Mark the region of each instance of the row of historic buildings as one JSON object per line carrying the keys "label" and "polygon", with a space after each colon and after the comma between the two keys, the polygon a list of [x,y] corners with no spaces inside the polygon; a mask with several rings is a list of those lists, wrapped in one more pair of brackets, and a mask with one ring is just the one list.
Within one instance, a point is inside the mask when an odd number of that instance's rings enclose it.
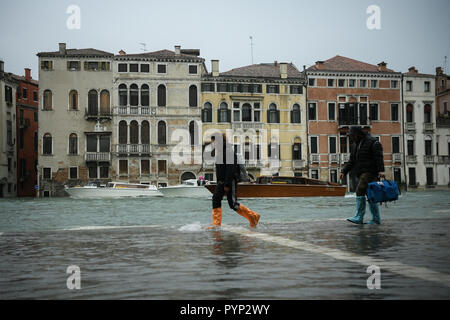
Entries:
{"label": "row of historic buildings", "polygon": [[[39,132],[32,125],[32,114],[25,112],[13,115],[12,105],[3,107],[5,83],[2,87],[2,112],[15,121],[16,125],[1,124],[2,132],[11,132],[10,137],[17,136],[17,130],[28,125],[24,132],[33,135],[39,160],[36,164],[28,154],[15,170],[17,176],[34,183],[42,196],[64,195],[64,186],[118,180],[165,185],[178,184],[181,180],[202,176],[209,180],[215,180],[213,163],[203,160],[202,155],[214,131],[226,132],[244,158],[249,172],[253,177],[268,175],[307,176],[324,180],[337,181],[340,169],[349,156],[351,142],[347,135],[350,125],[361,125],[383,143],[386,176],[412,187],[448,186],[449,180],[450,129],[447,105],[450,93],[450,79],[438,67],[436,75],[421,74],[412,66],[407,73],[392,71],[384,62],[374,65],[339,56],[300,70],[291,63],[278,62],[257,64],[220,72],[218,60],[212,60],[209,72],[199,49],[186,49],[176,46],[174,51],[165,50],[130,55],[121,50],[118,55],[94,49],[68,49],[62,42],[56,52],[39,52],[39,110],[33,119],[39,118]],[[21,183],[19,178],[13,183],[13,173],[4,171],[2,151],[2,176],[9,174],[8,189],[3,195],[14,195],[15,186]],[[4,77],[1,81],[17,81],[8,97],[15,97],[20,79]],[[10,159],[21,159],[19,149],[10,147]],[[350,190],[354,187],[354,176],[345,178]],[[29,112],[35,105],[18,100]]]}
{"label": "row of historic buildings", "polygon": [[35,196],[38,182],[38,99],[39,95],[38,82],[32,79],[30,69],[26,68],[24,76],[20,76],[10,73],[4,72],[4,62],[0,60],[0,197],[17,196],[22,197]]}

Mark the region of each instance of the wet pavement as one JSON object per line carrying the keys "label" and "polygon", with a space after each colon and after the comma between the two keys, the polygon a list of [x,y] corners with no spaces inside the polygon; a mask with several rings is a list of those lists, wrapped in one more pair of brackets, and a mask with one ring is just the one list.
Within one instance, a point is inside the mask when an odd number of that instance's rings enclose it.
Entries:
{"label": "wet pavement", "polygon": [[[225,224],[220,230],[204,231],[205,224],[196,223],[173,227],[166,226],[94,227],[52,231],[10,232],[0,235],[0,299],[243,299],[450,299],[450,233],[450,217],[438,217],[431,219],[388,219],[381,226],[356,225],[337,219],[318,221],[282,223],[263,223],[254,231],[244,228],[245,223]],[[367,273],[368,264],[374,261],[379,264],[380,289],[369,289],[367,282],[372,273]],[[67,282],[71,274],[67,272],[67,266],[79,266],[81,289],[68,290]]]}

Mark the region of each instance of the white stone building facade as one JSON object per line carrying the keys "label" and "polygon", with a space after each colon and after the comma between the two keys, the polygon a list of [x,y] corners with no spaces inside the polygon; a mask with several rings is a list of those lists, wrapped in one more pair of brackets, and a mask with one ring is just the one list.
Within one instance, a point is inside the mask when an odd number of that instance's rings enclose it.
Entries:
{"label": "white stone building facade", "polygon": [[410,67],[408,73],[403,73],[403,97],[404,127],[405,168],[407,183],[409,189],[420,188],[434,188],[438,185],[443,184],[443,181],[438,181],[438,144],[436,120],[435,81],[435,76],[419,73],[415,67]]}
{"label": "white stone building facade", "polygon": [[17,196],[17,176],[16,172],[17,166],[17,156],[16,135],[17,131],[16,120],[16,93],[18,85],[18,82],[13,79],[9,73],[4,72],[4,62],[0,60],[0,198],[5,197],[13,197]]}

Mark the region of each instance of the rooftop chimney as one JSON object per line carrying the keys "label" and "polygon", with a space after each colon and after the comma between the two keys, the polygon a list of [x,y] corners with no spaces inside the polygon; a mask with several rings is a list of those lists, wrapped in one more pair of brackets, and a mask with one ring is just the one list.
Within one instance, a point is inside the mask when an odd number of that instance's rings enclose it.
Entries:
{"label": "rooftop chimney", "polygon": [[212,76],[215,77],[219,76],[219,60],[211,60],[212,68]]}
{"label": "rooftop chimney", "polygon": [[408,69],[409,73],[413,73],[417,74],[418,72],[418,70],[413,66]]}
{"label": "rooftop chimney", "polygon": [[124,50],[120,50],[119,53],[119,55],[126,55],[126,52]]}
{"label": "rooftop chimney", "polygon": [[443,72],[442,67],[436,67],[436,75],[443,75]]}
{"label": "rooftop chimney", "polygon": [[4,61],[0,60],[0,72],[4,72]]}
{"label": "rooftop chimney", "polygon": [[274,61],[274,66],[278,66],[278,61]]}
{"label": "rooftop chimney", "polygon": [[320,70],[324,69],[324,61],[316,61],[316,64],[315,65],[318,70]]}
{"label": "rooftop chimney", "polygon": [[66,55],[66,43],[59,43],[59,53],[62,55]]}
{"label": "rooftop chimney", "polygon": [[386,64],[383,60],[383,62],[380,62],[378,65],[378,71],[382,72],[387,71],[387,62]]}
{"label": "rooftop chimney", "polygon": [[175,55],[179,56],[181,52],[181,46],[177,45],[175,47]]}
{"label": "rooftop chimney", "polygon": [[279,64],[280,66],[280,74],[282,79],[286,79],[287,77],[287,65],[289,64],[285,63],[281,63]]}
{"label": "rooftop chimney", "polygon": [[25,80],[30,81],[31,79],[31,69],[27,68],[25,68]]}

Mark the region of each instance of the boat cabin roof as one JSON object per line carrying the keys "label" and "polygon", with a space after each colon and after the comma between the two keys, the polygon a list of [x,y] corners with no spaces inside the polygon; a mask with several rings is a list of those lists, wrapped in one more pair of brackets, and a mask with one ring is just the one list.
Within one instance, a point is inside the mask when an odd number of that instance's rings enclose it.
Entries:
{"label": "boat cabin roof", "polygon": [[261,184],[299,184],[320,185],[327,185],[330,184],[326,181],[322,181],[320,180],[303,177],[297,177],[277,176],[260,176],[262,177],[258,177],[256,183]]}
{"label": "boat cabin roof", "polygon": [[107,186],[109,187],[118,188],[125,188],[142,189],[146,189],[150,188],[150,185],[146,184],[136,184],[120,182],[109,182]]}

